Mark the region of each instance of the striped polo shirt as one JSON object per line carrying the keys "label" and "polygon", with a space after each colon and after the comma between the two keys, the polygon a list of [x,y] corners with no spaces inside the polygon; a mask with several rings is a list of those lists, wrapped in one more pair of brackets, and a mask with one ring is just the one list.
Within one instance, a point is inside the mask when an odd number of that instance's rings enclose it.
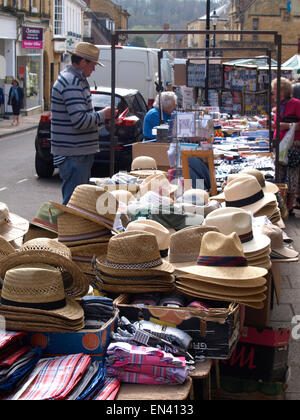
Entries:
{"label": "striped polo shirt", "polygon": [[100,124],[104,123],[105,117],[103,111],[95,112],[92,103],[89,83],[83,75],[81,71],[69,64],[59,75],[52,89],[51,104],[51,110],[52,114],[51,121],[51,152],[54,157],[54,163],[57,164],[63,162],[65,156],[75,156],[93,154],[99,152],[99,141],[98,137]]}

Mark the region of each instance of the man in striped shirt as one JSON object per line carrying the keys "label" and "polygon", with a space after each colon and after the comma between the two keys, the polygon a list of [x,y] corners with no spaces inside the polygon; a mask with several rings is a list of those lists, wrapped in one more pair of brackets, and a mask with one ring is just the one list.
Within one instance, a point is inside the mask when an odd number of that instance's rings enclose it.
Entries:
{"label": "man in striped shirt", "polygon": [[91,169],[94,162],[95,153],[99,152],[99,126],[111,118],[111,107],[104,108],[102,111],[95,112],[92,103],[90,88],[87,78],[92,74],[97,64],[102,65],[98,60],[100,51],[97,47],[89,43],[83,42],[79,42],[71,56],[71,65],[67,66],[59,75],[52,89],[51,104],[52,117],[51,120],[51,152],[54,157],[54,163],[59,169],[60,176],[62,180],[62,186],[63,204],[67,204],[76,186],[89,183],[91,173]]}

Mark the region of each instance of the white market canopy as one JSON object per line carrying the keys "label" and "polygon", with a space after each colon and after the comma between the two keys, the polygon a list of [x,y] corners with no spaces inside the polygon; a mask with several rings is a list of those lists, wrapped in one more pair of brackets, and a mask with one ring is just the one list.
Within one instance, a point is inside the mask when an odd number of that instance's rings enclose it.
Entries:
{"label": "white market canopy", "polygon": [[299,70],[299,75],[300,73],[300,55],[298,54],[296,54],[288,60],[282,65],[282,68],[287,68],[291,69],[295,71]]}

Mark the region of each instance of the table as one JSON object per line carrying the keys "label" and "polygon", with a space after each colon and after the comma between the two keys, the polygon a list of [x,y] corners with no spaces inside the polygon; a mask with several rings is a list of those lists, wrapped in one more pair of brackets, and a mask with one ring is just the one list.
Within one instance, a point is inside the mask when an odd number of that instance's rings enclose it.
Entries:
{"label": "table", "polygon": [[196,363],[195,366],[195,370],[193,370],[190,374],[190,376],[193,381],[193,382],[190,394],[190,397],[193,401],[195,398],[195,380],[199,386],[201,380],[201,389],[202,399],[205,400],[211,400],[211,381],[210,374],[212,366],[212,360],[208,359],[201,363]]}

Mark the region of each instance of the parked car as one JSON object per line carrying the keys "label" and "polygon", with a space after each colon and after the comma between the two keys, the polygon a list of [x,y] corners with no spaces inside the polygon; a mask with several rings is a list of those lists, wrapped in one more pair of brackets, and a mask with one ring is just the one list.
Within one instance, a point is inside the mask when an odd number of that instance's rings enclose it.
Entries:
{"label": "parked car", "polygon": [[[122,170],[130,170],[132,158],[132,149],[131,144],[142,140],[143,136],[142,131],[144,118],[148,110],[147,104],[139,91],[131,89],[123,89],[117,88],[115,91],[115,106],[118,110],[119,114],[123,113],[123,118],[118,120],[116,126],[115,165],[115,172]],[[50,133],[51,121],[51,113],[41,116],[35,140],[35,147],[36,151],[35,158],[35,166],[36,172],[39,177],[52,177],[54,170],[53,157],[51,153],[51,137]],[[92,169],[92,176],[109,176],[110,160],[110,126],[102,125],[99,131],[99,138],[100,152],[95,155],[95,162]],[[96,111],[111,105],[111,88],[95,88],[91,90],[93,104]]]}

